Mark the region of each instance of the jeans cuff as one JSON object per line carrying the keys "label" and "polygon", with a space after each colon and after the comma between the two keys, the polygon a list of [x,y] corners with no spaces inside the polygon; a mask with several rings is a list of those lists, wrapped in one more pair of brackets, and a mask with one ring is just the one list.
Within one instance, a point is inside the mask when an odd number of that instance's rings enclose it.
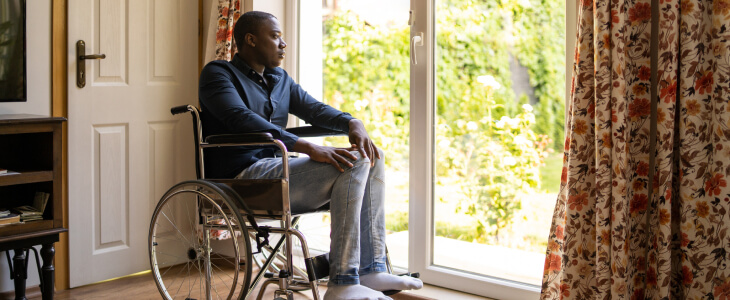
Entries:
{"label": "jeans cuff", "polygon": [[358,273],[361,275],[365,275],[367,274],[374,273],[387,272],[387,267],[385,263],[373,262],[372,264],[364,268],[361,268]]}
{"label": "jeans cuff", "polygon": [[334,285],[354,285],[359,284],[359,276],[357,275],[337,275],[329,279],[329,284]]}

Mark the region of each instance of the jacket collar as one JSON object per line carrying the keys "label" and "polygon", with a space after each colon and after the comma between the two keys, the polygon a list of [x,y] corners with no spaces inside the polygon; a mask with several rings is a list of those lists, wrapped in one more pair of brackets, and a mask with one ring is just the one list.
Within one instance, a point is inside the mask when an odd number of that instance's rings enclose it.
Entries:
{"label": "jacket collar", "polygon": [[[278,68],[265,68],[263,75],[267,77],[267,81],[269,79],[273,81],[274,85],[278,83],[282,77],[282,73],[281,69],[277,67]],[[231,63],[244,74],[248,75],[251,72],[256,72],[247,65],[243,59],[242,59],[236,54],[232,59]]]}

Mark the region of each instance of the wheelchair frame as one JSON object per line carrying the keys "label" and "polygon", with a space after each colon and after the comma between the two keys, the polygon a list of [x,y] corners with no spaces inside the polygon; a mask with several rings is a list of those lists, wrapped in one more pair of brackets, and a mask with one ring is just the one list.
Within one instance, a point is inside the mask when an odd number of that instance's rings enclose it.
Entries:
{"label": "wheelchair frame", "polygon": [[[288,188],[289,173],[287,149],[281,141],[273,139],[269,133],[259,133],[211,136],[203,140],[199,111],[196,107],[188,105],[171,108],[172,115],[188,112],[192,114],[195,133],[197,181],[187,182],[176,185],[172,190],[183,184],[206,184],[201,182],[209,182],[218,187],[219,191],[212,189],[232,209],[239,209],[238,213],[246,217],[245,221],[239,217],[224,217],[227,224],[217,227],[202,220],[204,245],[210,245],[210,230],[217,228],[242,232],[240,236],[231,233],[232,244],[238,244],[238,239],[243,239],[247,247],[251,247],[253,243],[249,243],[245,232],[250,232],[255,236],[256,247],[260,250],[265,247],[270,252],[255,278],[248,287],[243,285],[239,298],[246,299],[263,277],[267,277],[267,283],[262,286],[259,296],[260,299],[268,283],[278,281],[279,289],[275,292],[276,298],[292,299],[291,286],[301,286],[301,282],[294,282],[293,277],[294,270],[293,257],[293,236],[298,239],[302,247],[302,253],[307,263],[308,269],[318,266],[321,275],[323,267],[323,258],[315,259],[310,256],[309,249],[303,234],[294,227],[299,218],[291,215]],[[269,200],[257,205],[252,209],[248,207],[251,203],[244,202],[236,191],[250,186],[236,186],[237,179],[205,179],[203,152],[207,148],[232,146],[276,146],[282,153],[282,175],[279,181],[281,188],[278,190],[281,202],[272,206],[272,201],[263,197],[255,197],[256,200]],[[149,243],[150,251],[150,261],[158,288],[163,296],[170,297],[162,281],[157,263],[155,250],[159,242],[153,241],[155,225],[155,220],[159,219],[157,211],[168,202],[170,197],[175,195],[168,192],[158,204],[150,229]],[[211,300],[210,253],[207,253],[208,257],[204,258],[206,270],[206,298]],[[283,267],[278,275],[267,273],[275,259],[281,259],[283,255]],[[320,299],[317,287],[317,278],[309,274],[308,288],[312,289],[313,299]],[[281,227],[258,226],[256,218],[280,221]],[[282,235],[273,248],[268,242],[269,233]],[[242,260],[249,265],[254,262],[251,254]],[[255,182],[276,183],[275,180],[249,180]],[[215,208],[219,214],[226,215],[223,208]],[[198,207],[198,214],[206,214]],[[279,253],[283,245],[285,252]],[[307,273],[318,273],[311,269]],[[238,228],[232,228],[231,223],[235,224]],[[228,298],[235,293],[235,287]],[[216,201],[208,201],[210,206]],[[264,190],[264,194],[272,193]],[[206,196],[199,194],[198,198]],[[244,276],[250,277],[251,273]]]}
{"label": "wheelchair frame", "polygon": [[[311,289],[314,300],[319,300],[318,281],[328,276],[329,266],[327,254],[311,257],[305,236],[296,227],[300,216],[293,216],[290,209],[288,152],[284,144],[267,133],[230,134],[209,136],[203,141],[202,127],[199,110],[190,104],[171,108],[172,115],[190,112],[193,119],[197,180],[181,182],[170,189],[159,202],[153,214],[148,241],[151,266],[159,292],[167,299],[173,299],[164,278],[168,270],[178,265],[172,264],[164,273],[160,272],[161,243],[171,242],[162,238],[158,231],[163,227],[156,222],[172,221],[165,213],[165,205],[174,201],[184,201],[188,198],[174,198],[182,194],[193,194],[198,215],[195,231],[200,245],[191,236],[188,240],[174,224],[170,225],[189,243],[187,253],[188,275],[192,268],[197,268],[201,279],[192,283],[202,285],[205,279],[205,299],[213,299],[212,293],[214,277],[213,272],[223,270],[213,264],[210,232],[213,228],[230,232],[234,250],[233,271],[234,285],[226,298],[231,300],[239,286],[238,274],[241,267],[245,268],[238,299],[247,299],[262,278],[266,278],[260,289],[257,299],[261,299],[266,287],[272,283],[278,283],[279,287],[275,292],[275,299],[293,299],[293,291]],[[232,146],[276,146],[282,154],[282,178],[274,179],[205,179],[203,151],[208,148]],[[301,137],[341,135],[346,133],[310,126],[286,129]],[[293,264],[293,236],[300,241],[306,269],[306,281],[299,280],[294,276],[304,277],[304,272]],[[257,219],[280,221],[281,227],[258,226]],[[282,235],[273,247],[268,240],[270,233]],[[393,272],[386,246],[386,262],[388,273]],[[257,263],[259,270],[252,281],[252,263]],[[197,235],[197,225],[202,225],[203,236]],[[241,258],[240,241],[246,247]],[[281,199],[281,203],[272,203],[271,197]],[[406,273],[407,276],[418,277],[418,273]],[[385,291],[386,296],[400,291]],[[254,241],[258,252],[251,251]],[[281,270],[273,261],[280,260]],[[200,264],[206,270],[203,276]],[[254,253],[262,256],[254,259]],[[262,250],[268,251],[268,258]],[[271,269],[279,274],[270,273]],[[185,189],[191,185],[194,189]],[[186,258],[178,255],[177,259]],[[194,267],[189,266],[192,260]],[[191,299],[189,295],[184,299]]]}

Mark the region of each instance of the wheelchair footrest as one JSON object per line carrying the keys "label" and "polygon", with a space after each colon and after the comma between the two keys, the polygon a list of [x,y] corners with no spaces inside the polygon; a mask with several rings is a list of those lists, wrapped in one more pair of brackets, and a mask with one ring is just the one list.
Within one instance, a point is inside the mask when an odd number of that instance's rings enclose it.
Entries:
{"label": "wheelchair footrest", "polygon": [[313,281],[327,277],[329,274],[329,252],[321,255],[305,259],[306,269],[307,267],[308,279],[311,281]]}
{"label": "wheelchair footrest", "polygon": [[420,278],[420,273],[416,272],[410,272],[401,274],[397,275],[399,276],[408,276],[414,278]]}

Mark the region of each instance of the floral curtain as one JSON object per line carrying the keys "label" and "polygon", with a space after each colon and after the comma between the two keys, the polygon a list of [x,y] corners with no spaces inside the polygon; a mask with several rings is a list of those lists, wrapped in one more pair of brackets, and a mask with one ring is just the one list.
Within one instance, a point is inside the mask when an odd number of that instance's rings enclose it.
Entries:
{"label": "floral curtain", "polygon": [[[215,24],[217,28],[215,36],[215,56],[214,60],[231,60],[236,51],[235,41],[233,39],[233,29],[241,14],[242,0],[218,0],[217,11],[217,19],[211,20],[211,24]],[[226,230],[220,230],[210,229],[210,239],[222,240],[231,238],[231,233]],[[219,224],[225,224],[225,220],[221,219],[212,222]],[[203,230],[198,231],[199,238],[203,238]]]}
{"label": "floral curtain", "polygon": [[234,26],[241,14],[241,4],[242,0],[218,0],[218,12],[216,38],[216,48],[215,46],[216,59],[221,60],[231,60],[236,51],[235,41],[233,39],[233,30]]}
{"label": "floral curtain", "polygon": [[730,232],[730,188],[727,183],[730,172],[730,0],[584,0],[580,3],[578,37],[568,118],[561,189],[554,213],[548,246],[542,288],[541,299],[730,299]]}

